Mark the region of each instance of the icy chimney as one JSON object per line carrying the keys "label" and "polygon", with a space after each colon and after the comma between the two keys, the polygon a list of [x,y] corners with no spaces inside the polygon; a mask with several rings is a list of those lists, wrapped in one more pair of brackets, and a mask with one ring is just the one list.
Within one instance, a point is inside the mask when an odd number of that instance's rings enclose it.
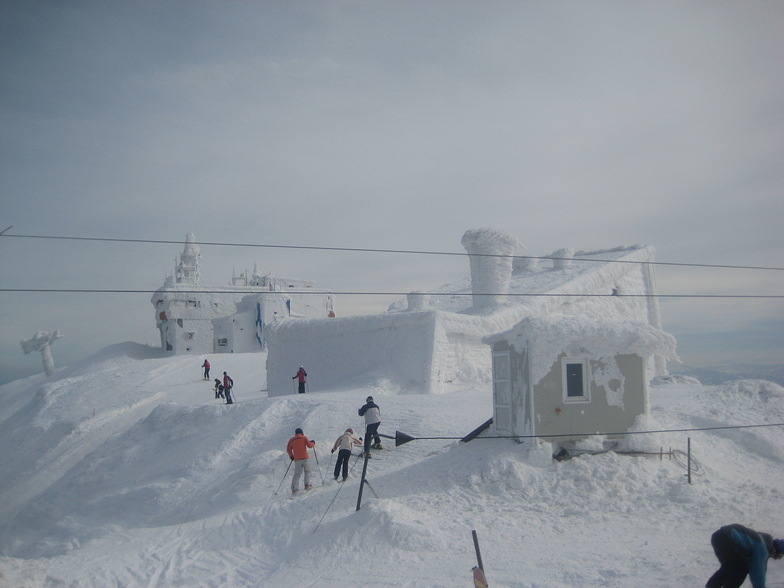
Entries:
{"label": "icy chimney", "polygon": [[523,245],[518,243],[515,250],[513,262],[513,272],[516,273],[532,272],[536,270],[538,266],[538,258],[530,255],[527,250]]}
{"label": "icy chimney", "polygon": [[474,308],[486,308],[496,306],[504,302],[508,293],[512,270],[512,256],[518,243],[517,239],[502,231],[491,229],[475,229],[466,231],[461,241],[469,255]]}
{"label": "icy chimney", "polygon": [[574,249],[568,248],[556,250],[551,256],[553,259],[553,269],[558,270],[564,270],[570,268],[572,264],[572,259],[574,256]]}
{"label": "icy chimney", "polygon": [[415,291],[411,292],[407,295],[408,307],[408,311],[418,311],[427,310],[429,302],[429,297],[425,292]]}

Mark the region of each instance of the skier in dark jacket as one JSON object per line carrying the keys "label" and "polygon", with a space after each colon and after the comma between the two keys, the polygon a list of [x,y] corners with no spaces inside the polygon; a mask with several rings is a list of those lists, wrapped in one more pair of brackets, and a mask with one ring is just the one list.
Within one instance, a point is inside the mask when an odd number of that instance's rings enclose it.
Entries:
{"label": "skier in dark jacket", "polygon": [[743,584],[748,574],[753,588],[765,588],[765,582],[768,558],[780,559],[784,551],[784,539],[774,539],[767,533],[758,532],[739,524],[731,524],[720,528],[711,536],[711,544],[720,563],[720,569],[707,581],[706,588],[738,588]]}
{"label": "skier in dark jacket", "polygon": [[364,416],[365,420],[366,428],[364,443],[364,455],[369,455],[369,451],[371,447],[371,440],[375,441],[372,445],[374,449],[382,449],[381,440],[377,432],[379,426],[381,421],[381,415],[380,408],[375,403],[372,396],[368,396],[366,400],[366,404],[361,407],[358,411],[359,416]]}

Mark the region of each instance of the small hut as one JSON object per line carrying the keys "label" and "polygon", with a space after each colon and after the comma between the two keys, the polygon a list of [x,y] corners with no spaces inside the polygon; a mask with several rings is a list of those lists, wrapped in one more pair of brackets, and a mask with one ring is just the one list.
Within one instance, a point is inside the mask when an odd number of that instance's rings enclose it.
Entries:
{"label": "small hut", "polygon": [[493,425],[496,434],[540,438],[562,446],[567,446],[596,433],[620,433],[630,430],[638,416],[648,414],[648,381],[654,355],[675,358],[675,339],[670,335],[647,324],[624,322],[603,321],[573,316],[551,316],[525,319],[508,331],[484,339],[492,349],[493,404]]}

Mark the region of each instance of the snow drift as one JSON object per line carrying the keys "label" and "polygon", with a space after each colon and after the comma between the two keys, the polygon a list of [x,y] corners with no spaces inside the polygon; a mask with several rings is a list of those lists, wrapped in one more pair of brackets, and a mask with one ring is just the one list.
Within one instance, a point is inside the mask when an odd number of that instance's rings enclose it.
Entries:
{"label": "snow drift", "polygon": [[[651,389],[651,415],[638,429],[703,429],[635,436],[640,451],[685,450],[688,437],[703,471],[689,486],[682,465],[667,456],[583,455],[564,462],[553,461],[549,444],[522,444],[506,439],[479,439],[463,445],[456,440],[488,418],[492,409],[489,389],[471,386],[442,395],[398,395],[377,382],[330,392],[269,398],[266,393],[263,354],[210,356],[214,371],[228,371],[236,383],[237,405],[226,405],[214,399],[211,383],[201,380],[201,357],[139,358],[144,348],[120,345],[75,368],[59,370],[52,380],[35,377],[0,386],[0,585],[17,586],[425,586],[442,587],[469,586],[475,558],[470,532],[477,529],[488,579],[492,586],[522,588],[610,586],[626,587],[702,585],[716,567],[708,538],[718,526],[736,521],[784,536],[781,506],[784,473],[784,389],[772,383],[746,380],[709,388],[681,378],[662,378]],[[360,464],[353,460],[349,481],[339,486],[330,482],[331,445],[347,426],[363,430],[356,411],[370,392],[382,408],[382,434],[402,430],[418,440],[380,451],[370,462],[368,476],[379,498],[366,491],[361,510],[356,512]],[[292,501],[285,482],[276,496],[288,464],[283,448],[297,426],[316,441],[315,490]],[[770,562],[769,585],[784,582],[784,565]],[[715,428],[750,424],[767,425],[741,429]]]}

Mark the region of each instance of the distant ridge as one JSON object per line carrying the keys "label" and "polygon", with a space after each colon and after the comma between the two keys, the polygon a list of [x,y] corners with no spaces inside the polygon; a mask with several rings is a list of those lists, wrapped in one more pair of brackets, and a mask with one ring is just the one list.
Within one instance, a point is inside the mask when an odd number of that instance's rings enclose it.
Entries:
{"label": "distant ridge", "polygon": [[695,378],[705,385],[717,385],[728,381],[740,379],[758,379],[772,381],[784,387],[784,364],[766,364],[743,363],[739,364],[732,364],[694,368],[686,366],[681,367],[669,365],[670,373],[690,376]]}

